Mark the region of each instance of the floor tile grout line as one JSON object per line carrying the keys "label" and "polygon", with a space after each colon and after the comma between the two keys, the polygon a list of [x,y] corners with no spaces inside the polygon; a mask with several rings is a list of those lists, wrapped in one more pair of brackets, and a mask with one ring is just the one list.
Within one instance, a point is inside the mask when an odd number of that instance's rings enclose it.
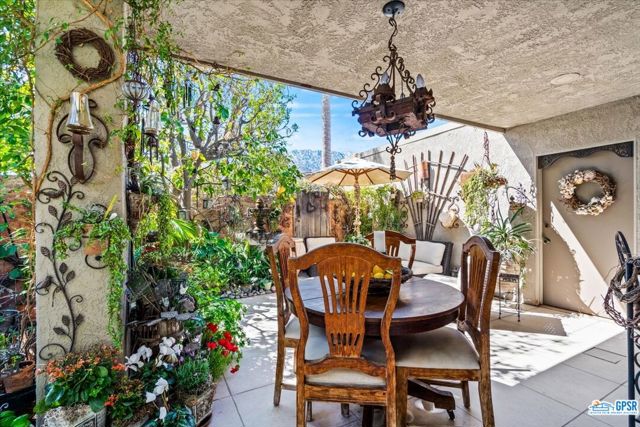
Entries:
{"label": "floor tile grout line", "polygon": [[227,387],[229,391],[229,394],[231,398],[237,413],[242,425],[242,427],[246,427],[241,413],[240,412],[236,401],[235,400],[233,393],[231,393],[231,390],[229,386],[225,377],[223,377],[224,380]]}
{"label": "floor tile grout line", "polygon": [[[597,377],[601,379],[607,380],[613,383],[617,383],[616,382],[611,380],[609,377],[605,377],[601,376],[596,373],[577,367],[567,364],[566,361],[565,361],[555,366],[564,365],[571,368],[576,369],[580,371]],[[606,361],[605,359],[595,358],[601,360]],[[627,381],[625,381],[619,384],[623,384]],[[583,354],[585,353],[580,353]],[[566,359],[569,360],[571,359]]]}

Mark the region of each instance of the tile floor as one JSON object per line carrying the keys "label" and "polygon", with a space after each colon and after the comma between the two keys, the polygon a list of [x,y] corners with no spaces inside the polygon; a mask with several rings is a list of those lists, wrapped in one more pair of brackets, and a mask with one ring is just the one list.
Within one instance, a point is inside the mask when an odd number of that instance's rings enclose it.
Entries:
{"label": "tile floor", "polygon": [[[625,338],[622,329],[605,319],[568,312],[547,307],[525,306],[520,324],[513,310],[507,309],[499,320],[496,305],[492,319],[492,368],[494,409],[497,427],[589,427],[626,426],[626,418],[613,416],[590,417],[586,413],[587,406],[595,399],[611,401],[625,396],[626,384]],[[275,359],[276,323],[275,295],[269,295],[244,299],[249,309],[245,328],[252,344],[245,350],[241,370],[235,375],[228,374],[218,385],[211,427],[287,427],[295,425],[295,392],[283,390],[280,407],[272,406]],[[412,426],[481,426],[479,406],[475,385],[471,386],[472,405],[469,410],[463,408],[458,390],[453,389],[458,405],[455,421],[450,421],[446,412],[421,410],[422,401],[412,401],[409,406],[414,418]],[[361,425],[361,410],[353,405],[350,418],[342,418],[338,404],[316,402],[313,406],[314,418],[309,427],[352,427]],[[287,369],[291,370],[291,356]]]}

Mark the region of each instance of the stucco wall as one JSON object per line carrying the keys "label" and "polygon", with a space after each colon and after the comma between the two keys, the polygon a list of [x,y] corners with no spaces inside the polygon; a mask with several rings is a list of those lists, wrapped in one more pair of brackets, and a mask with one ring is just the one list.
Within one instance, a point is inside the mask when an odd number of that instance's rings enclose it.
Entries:
{"label": "stucco wall", "polygon": [[[38,365],[42,366],[46,359],[59,356],[70,349],[71,339],[61,332],[73,327],[73,319],[77,324],[73,349],[79,350],[96,343],[109,341],[107,330],[107,287],[108,271],[88,268],[81,250],[72,253],[65,261],[65,268],[58,262],[55,270],[47,253],[51,253],[52,231],[48,225],[36,225],[36,283],[40,284],[49,276],[58,282],[67,282],[66,292],[71,302],[72,314],[62,292],[41,289],[37,296],[37,346],[39,354]],[[46,161],[48,151],[47,127],[52,104],[58,99],[66,97],[74,90],[83,90],[88,84],[75,78],[56,58],[54,52],[55,42],[50,42],[36,52],[36,76],[37,95],[34,109],[35,127],[35,170],[41,171]],[[115,195],[114,211],[124,216],[124,157],[122,143],[112,135],[108,147],[96,150],[96,171],[94,177],[85,184],[76,184],[73,189],[84,194],[84,198],[74,197],[72,203],[83,208],[95,203],[107,206]],[[38,1],[38,23],[40,31],[57,23],[73,23],[70,28],[87,28],[104,37],[106,27],[102,20],[74,0]],[[120,94],[121,80],[90,93],[90,98],[96,101],[99,107],[91,112],[102,118],[111,132],[123,124],[122,114],[115,106]],[[36,198],[35,222],[56,226],[64,205],[61,198],[55,197],[50,198],[46,196]],[[70,144],[61,144],[53,134],[50,148],[51,160],[46,172],[57,171],[71,178],[67,160]],[[94,50],[86,46],[74,49],[74,56],[79,63],[85,66],[95,66],[98,57]],[[122,16],[123,0],[113,0],[102,4],[113,22]],[[58,122],[70,109],[67,101],[61,107],[53,123],[54,134]],[[62,189],[58,181],[52,182],[45,179],[42,188]],[[71,271],[75,272],[75,279],[69,275]],[[117,63],[112,73],[119,68]],[[73,213],[74,219],[79,214]]]}
{"label": "stucco wall", "polygon": [[[542,121],[509,129],[505,134],[506,140],[527,170],[530,176],[535,177],[538,188],[540,186],[540,174],[535,163],[538,156],[623,142],[640,140],[640,97],[636,96],[620,101],[583,110]],[[532,260],[536,263],[532,276],[536,289],[536,299],[541,300],[542,279],[541,274],[543,266],[539,255]],[[635,172],[635,220],[634,227],[636,238],[628,237],[630,245],[638,250],[638,194],[637,187],[638,176]],[[534,231],[537,237],[538,255],[541,251],[543,226],[541,213],[539,211]],[[601,250],[608,253],[614,249],[612,241],[603,242]],[[638,166],[638,152],[636,143],[635,158],[635,171]],[[602,216],[603,220],[616,222],[616,218]],[[596,252],[592,256],[599,256]]]}

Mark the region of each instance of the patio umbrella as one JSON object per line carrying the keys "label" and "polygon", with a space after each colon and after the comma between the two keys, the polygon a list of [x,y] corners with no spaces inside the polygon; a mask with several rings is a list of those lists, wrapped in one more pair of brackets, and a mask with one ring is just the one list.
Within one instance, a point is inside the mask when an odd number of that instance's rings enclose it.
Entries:
{"label": "patio umbrella", "polygon": [[[357,158],[353,158],[341,162],[312,173],[306,176],[307,180],[312,183],[323,185],[354,186],[356,208],[354,225],[356,234],[360,235],[360,187],[363,186],[385,184],[392,182],[391,175],[389,167],[383,164],[372,162]],[[406,179],[412,172],[400,169],[395,169],[396,181],[400,181]]]}

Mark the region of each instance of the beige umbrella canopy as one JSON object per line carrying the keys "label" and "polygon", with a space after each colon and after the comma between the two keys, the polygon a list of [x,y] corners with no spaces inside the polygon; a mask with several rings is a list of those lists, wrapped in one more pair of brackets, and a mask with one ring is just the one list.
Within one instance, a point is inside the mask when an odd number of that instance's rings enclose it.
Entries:
{"label": "beige umbrella canopy", "polygon": [[[321,185],[354,186],[356,208],[355,219],[354,223],[356,234],[360,236],[360,224],[361,226],[359,205],[360,199],[360,186],[384,184],[392,182],[389,166],[382,164],[355,158],[324,168],[319,171],[307,175],[306,178],[309,182]],[[400,169],[396,169],[396,181],[402,181],[411,175],[410,171]]]}

